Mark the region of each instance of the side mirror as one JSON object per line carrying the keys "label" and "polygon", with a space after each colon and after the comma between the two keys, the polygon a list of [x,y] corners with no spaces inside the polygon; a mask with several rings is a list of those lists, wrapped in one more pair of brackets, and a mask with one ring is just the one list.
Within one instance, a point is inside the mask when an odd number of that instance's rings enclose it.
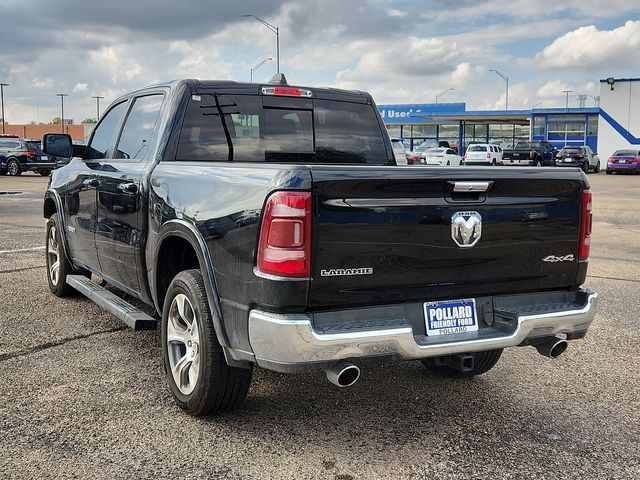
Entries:
{"label": "side mirror", "polygon": [[67,134],[44,134],[42,141],[42,150],[44,154],[60,157],[66,157],[68,158],[73,156],[73,146],[71,136]]}

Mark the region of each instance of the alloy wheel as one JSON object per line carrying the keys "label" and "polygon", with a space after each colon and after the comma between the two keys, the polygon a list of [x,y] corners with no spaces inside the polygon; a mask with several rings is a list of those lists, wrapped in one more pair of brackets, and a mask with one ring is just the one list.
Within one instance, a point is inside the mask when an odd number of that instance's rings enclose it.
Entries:
{"label": "alloy wheel", "polygon": [[185,395],[191,394],[197,385],[200,367],[201,345],[197,319],[194,308],[186,295],[180,293],[174,297],[171,304],[168,317],[166,343],[170,369],[175,384],[181,393]]}
{"label": "alloy wheel", "polygon": [[17,162],[15,161],[11,161],[10,163],[9,161],[8,169],[9,175],[14,176],[16,176],[19,170],[19,167]]}
{"label": "alloy wheel", "polygon": [[50,279],[53,285],[57,286],[59,279],[60,263],[59,244],[56,237],[57,230],[55,226],[51,226],[49,230],[49,235],[47,241],[46,252],[48,260],[48,266]]}

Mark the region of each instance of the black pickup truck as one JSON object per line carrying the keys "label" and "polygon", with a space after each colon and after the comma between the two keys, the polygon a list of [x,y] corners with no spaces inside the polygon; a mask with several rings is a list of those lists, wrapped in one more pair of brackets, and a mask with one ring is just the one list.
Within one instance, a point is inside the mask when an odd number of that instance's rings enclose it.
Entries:
{"label": "black pickup truck", "polygon": [[42,143],[46,154],[74,158],[52,175],[45,199],[47,272],[50,291],[61,297],[78,290],[135,328],[154,328],[157,319],[126,302],[123,292],[155,309],[160,322],[166,381],[178,405],[194,416],[235,408],[247,395],[254,365],[282,372],[325,371],[330,382],[342,387],[357,382],[363,362],[396,359],[421,361],[430,371],[449,376],[474,376],[493,368],[505,347],[530,345],[549,358],[562,354],[568,341],[584,337],[595,314],[597,293],[579,287],[585,281],[591,231],[591,195],[586,177],[581,171],[471,167],[430,169],[395,164],[391,143],[372,97],[362,92],[288,86],[283,77],[269,84],[184,80],[145,88],[120,97],[105,112],[86,147],[72,146],[68,135],[46,134]]}
{"label": "black pickup truck", "polygon": [[556,166],[555,159],[556,149],[551,143],[544,141],[526,141],[518,141],[512,149],[503,149],[502,165],[535,166]]}

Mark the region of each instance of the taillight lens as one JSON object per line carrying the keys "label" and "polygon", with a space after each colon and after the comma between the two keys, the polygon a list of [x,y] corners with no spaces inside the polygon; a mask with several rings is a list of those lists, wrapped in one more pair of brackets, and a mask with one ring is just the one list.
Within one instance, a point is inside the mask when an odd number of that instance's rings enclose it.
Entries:
{"label": "taillight lens", "polygon": [[583,261],[588,259],[590,252],[590,247],[592,228],[592,193],[588,190],[582,190],[582,202],[581,215],[580,234],[579,260]]}
{"label": "taillight lens", "polygon": [[491,159],[491,153],[487,153],[487,159]]}
{"label": "taillight lens", "polygon": [[268,198],[264,209],[258,246],[257,267],[260,272],[282,277],[305,278],[310,276],[311,232],[311,192],[283,191],[274,193]]}
{"label": "taillight lens", "polygon": [[32,157],[36,155],[37,154],[33,151],[27,150],[29,151],[25,151],[25,155],[28,157]]}

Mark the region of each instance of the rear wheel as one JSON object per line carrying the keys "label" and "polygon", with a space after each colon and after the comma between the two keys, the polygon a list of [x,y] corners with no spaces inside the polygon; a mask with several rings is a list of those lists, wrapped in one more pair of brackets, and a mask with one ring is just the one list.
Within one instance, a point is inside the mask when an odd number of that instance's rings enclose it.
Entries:
{"label": "rear wheel", "polygon": [[232,367],[227,364],[213,325],[213,315],[209,307],[202,275],[199,270],[194,269],[184,271],[176,275],[169,286],[164,303],[161,336],[166,380],[178,406],[191,415],[198,416],[220,413],[234,408],[241,404],[246,397],[252,377],[252,369]]}
{"label": "rear wheel", "polygon": [[12,176],[20,176],[22,172],[20,164],[18,160],[16,159],[10,159],[7,163],[7,170],[9,175]]}
{"label": "rear wheel", "polygon": [[600,173],[600,162],[598,161],[594,169],[595,174],[596,173]]}
{"label": "rear wheel", "polygon": [[499,349],[490,351],[476,352],[469,354],[474,357],[473,366],[470,370],[463,371],[452,368],[449,366],[436,366],[433,359],[422,360],[423,365],[431,372],[436,375],[446,377],[463,378],[472,377],[483,374],[487,372],[496,365],[504,349]]}
{"label": "rear wheel", "polygon": [[585,174],[588,174],[589,170],[589,166],[588,162],[586,162],[582,164],[582,169]]}
{"label": "rear wheel", "polygon": [[41,170],[37,172],[42,176],[46,176],[50,175],[51,171],[49,170]]}
{"label": "rear wheel", "polygon": [[497,162],[496,159],[493,159],[491,163],[491,166],[497,166]]}

